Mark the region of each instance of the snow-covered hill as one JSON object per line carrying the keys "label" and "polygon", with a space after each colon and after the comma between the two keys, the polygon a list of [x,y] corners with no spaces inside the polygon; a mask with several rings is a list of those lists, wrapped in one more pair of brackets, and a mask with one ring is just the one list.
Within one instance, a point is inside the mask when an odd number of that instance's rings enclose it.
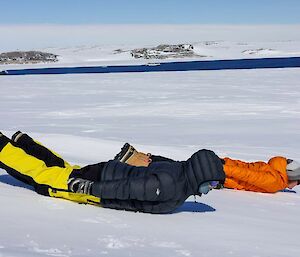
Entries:
{"label": "snow-covered hill", "polygon": [[[111,159],[127,140],[140,150],[165,155],[177,159],[185,159],[200,148],[213,149],[218,155],[247,160],[265,160],[274,155],[281,155],[300,160],[300,102],[300,69],[271,69],[267,70],[209,71],[134,74],[100,74],[21,76],[0,76],[0,130],[9,136],[19,129],[28,133],[59,153],[71,163],[83,165]],[[266,194],[228,190],[216,190],[196,200],[192,197],[175,213],[168,215],[153,215],[112,210],[91,206],[81,205],[63,200],[44,197],[37,194],[28,187],[7,175],[4,170],[0,170],[0,256],[157,256],[203,256],[216,257],[223,256],[241,257],[298,256],[299,249],[300,186],[293,192],[281,192],[274,194]],[[283,54],[300,53],[298,45],[283,38],[270,42],[245,42],[241,44],[231,41],[219,42],[216,35],[216,44],[195,43],[195,49],[215,58],[246,57]],[[105,47],[75,47],[62,49],[54,48],[52,52],[63,56],[60,64],[81,65],[108,62],[118,63],[129,62],[128,56],[112,55],[115,45]],[[124,50],[133,47],[124,45]]]}
{"label": "snow-covered hill", "polygon": [[[40,51],[53,54],[58,56],[58,61],[50,63],[18,65],[19,64],[4,64],[0,65],[0,70],[9,69],[22,68],[76,66],[118,65],[131,64],[141,64],[161,62],[199,60],[233,59],[256,58],[281,57],[289,57],[300,56],[300,52],[299,48],[300,40],[298,41],[281,41],[259,42],[251,42],[247,43],[242,41],[203,41],[195,42],[187,41],[187,45],[193,47],[190,54],[181,54],[177,52],[173,52],[166,53],[162,51],[156,51],[162,46],[159,44],[137,44],[125,46],[121,44],[113,45],[83,45],[68,47],[49,47],[39,49]],[[142,55],[141,58],[133,58],[138,54],[132,54],[141,51],[141,49],[146,49],[147,55]],[[154,56],[149,59],[144,56]]]}
{"label": "snow-covered hill", "polygon": [[140,64],[149,63],[148,59],[134,59],[131,54],[132,50],[144,48],[155,49],[158,45],[175,44],[192,44],[194,55],[188,55],[183,59],[172,56],[165,60],[151,58],[151,62],[186,60],[202,60],[221,59],[300,56],[299,44],[300,40],[300,25],[280,25],[248,26],[244,25],[238,26],[225,25],[221,26],[213,25],[87,25],[83,26],[43,25],[14,25],[9,26],[0,25],[0,31],[1,39],[0,52],[35,50],[59,55],[59,62],[33,65],[0,65],[0,70],[24,67],[74,66],[133,64]]}

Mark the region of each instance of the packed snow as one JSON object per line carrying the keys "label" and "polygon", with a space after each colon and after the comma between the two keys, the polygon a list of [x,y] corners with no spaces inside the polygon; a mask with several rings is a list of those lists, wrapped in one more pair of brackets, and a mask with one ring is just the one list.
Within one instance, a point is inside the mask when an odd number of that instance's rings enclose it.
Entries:
{"label": "packed snow", "polygon": [[[300,161],[300,86],[300,69],[285,69],[174,72],[156,73],[5,76],[0,77],[0,103],[1,131],[10,137],[16,130],[22,130],[57,152],[73,164],[85,165],[112,159],[125,142],[130,142],[139,150],[183,160],[199,149],[204,148],[213,150],[221,157],[227,156],[248,161],[265,160],[275,155],[282,155]],[[6,174],[5,170],[0,170],[0,257],[49,256],[205,256],[214,257],[225,256],[240,257],[299,256],[300,187],[275,194],[268,194],[228,190],[215,190],[202,197],[191,197],[175,213],[166,215],[155,215],[106,209],[38,195],[29,187]],[[192,43],[199,54],[208,55],[210,59],[231,58],[245,58],[287,56],[300,56],[299,41],[293,39],[294,33],[283,35],[273,36],[269,41],[219,40],[218,34],[199,41],[187,37],[183,43]],[[119,55],[113,54],[114,49],[132,49],[133,45],[121,45],[115,44],[94,46],[92,41],[91,46],[53,47],[51,53],[61,55],[60,63],[54,65],[80,65],[143,62],[147,60],[132,60],[126,52]],[[12,67],[27,67],[31,66],[2,65],[0,70]],[[51,49],[45,45],[35,50]],[[137,44],[133,47],[143,47],[147,44]],[[149,42],[149,46],[155,46],[156,42]],[[33,66],[44,67],[46,64]]]}

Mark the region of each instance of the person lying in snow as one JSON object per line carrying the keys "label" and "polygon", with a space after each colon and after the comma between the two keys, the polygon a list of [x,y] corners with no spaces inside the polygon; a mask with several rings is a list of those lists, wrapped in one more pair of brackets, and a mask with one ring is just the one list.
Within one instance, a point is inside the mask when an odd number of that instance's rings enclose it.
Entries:
{"label": "person lying in snow", "polygon": [[[287,188],[291,189],[300,183],[300,163],[280,156],[271,158],[267,163],[261,161],[248,163],[238,160],[233,160],[228,157],[221,159],[226,177],[224,184],[225,189],[226,188],[258,192],[269,193],[274,193]],[[165,157],[138,152],[134,147],[127,143],[123,147],[120,153],[117,154],[115,158],[122,162],[135,166],[143,166],[147,167],[153,165],[157,162],[165,161],[171,163],[175,161]]]}
{"label": "person lying in snow", "polygon": [[212,188],[224,183],[225,177],[221,160],[214,152],[204,149],[194,153],[187,161],[157,161],[146,167],[136,167],[119,161],[118,159],[86,166],[84,167],[72,166],[58,155],[19,130],[10,139],[0,133],[0,167],[13,177],[34,187],[37,193],[47,196],[63,198],[81,203],[88,203],[110,208],[151,213],[170,213],[182,205],[189,196],[205,194]]}

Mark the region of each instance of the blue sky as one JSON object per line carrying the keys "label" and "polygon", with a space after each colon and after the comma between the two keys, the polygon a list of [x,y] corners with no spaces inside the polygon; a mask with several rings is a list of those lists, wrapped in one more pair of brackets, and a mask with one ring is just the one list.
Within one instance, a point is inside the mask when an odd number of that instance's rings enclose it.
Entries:
{"label": "blue sky", "polygon": [[300,0],[196,0],[109,0],[0,0],[1,15],[0,16],[0,24],[300,24]]}

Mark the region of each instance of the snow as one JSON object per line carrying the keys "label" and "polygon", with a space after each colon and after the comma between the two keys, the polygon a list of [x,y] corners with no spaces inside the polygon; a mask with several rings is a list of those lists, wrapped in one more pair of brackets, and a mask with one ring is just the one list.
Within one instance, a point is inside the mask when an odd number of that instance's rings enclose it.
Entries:
{"label": "snow", "polygon": [[[26,132],[60,154],[71,163],[83,165],[111,159],[127,141],[133,144],[137,149],[182,160],[187,158],[195,151],[201,148],[213,149],[218,155],[242,159],[247,161],[266,160],[274,155],[281,155],[300,160],[300,106],[299,69],[270,69],[264,70],[170,72],[166,73],[52,75],[34,76],[0,76],[0,105],[1,131],[10,137],[17,129]],[[206,256],[214,257],[223,256],[241,257],[299,256],[300,187],[296,187],[295,191],[267,194],[229,190],[216,190],[200,198],[190,197],[182,207],[170,215],[155,215],[106,209],[38,195],[29,187],[9,176],[4,170],[0,170],[0,257],[23,256]],[[288,36],[279,35],[276,40],[254,42],[249,40],[242,43],[235,40],[219,41],[217,36],[195,42],[187,39],[185,43],[196,44],[196,50],[214,59],[223,58],[293,55],[300,52],[298,40],[290,41]],[[132,60],[124,53],[119,56],[111,54],[114,48],[132,49],[132,45],[113,45],[94,47],[92,41],[89,46],[53,47],[53,54],[59,52],[62,58],[58,65],[88,65],[94,57],[94,64],[139,62],[142,60]],[[241,53],[245,50],[256,50],[256,54]],[[216,44],[205,44],[206,40],[216,41]],[[1,69],[15,66],[5,65]]]}

